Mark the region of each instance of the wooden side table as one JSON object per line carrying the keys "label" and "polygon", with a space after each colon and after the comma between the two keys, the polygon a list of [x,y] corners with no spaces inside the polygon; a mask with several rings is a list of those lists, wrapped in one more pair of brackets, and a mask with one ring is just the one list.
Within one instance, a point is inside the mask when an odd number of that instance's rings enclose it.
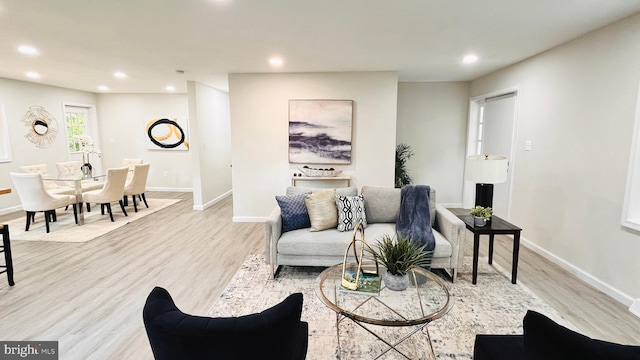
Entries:
{"label": "wooden side table", "polygon": [[489,240],[488,263],[492,265],[494,238],[495,234],[513,235],[512,281],[512,284],[516,284],[517,278],[517,267],[519,254],[520,238],[520,234],[522,229],[494,215],[484,226],[475,226],[473,216],[469,215],[457,215],[465,224],[467,229],[474,234],[473,263],[472,282],[475,286],[477,282],[477,272],[479,253],[479,249],[480,235],[489,235]]}

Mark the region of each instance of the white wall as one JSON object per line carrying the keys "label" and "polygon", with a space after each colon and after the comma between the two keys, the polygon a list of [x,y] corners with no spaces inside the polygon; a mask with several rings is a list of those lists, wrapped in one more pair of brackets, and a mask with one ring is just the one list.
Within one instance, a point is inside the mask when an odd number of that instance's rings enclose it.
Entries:
{"label": "white wall", "polygon": [[[100,139],[103,155],[103,168],[121,166],[123,158],[140,158],[151,164],[147,188],[153,190],[192,191],[193,182],[191,157],[193,150],[185,151],[151,150],[146,148],[146,135],[145,124],[152,119],[167,118],[171,119],[176,118],[185,119],[189,117],[187,96],[183,94],[97,94],[98,104],[97,109],[100,127]],[[190,131],[189,138],[195,136]]]}
{"label": "white wall", "polygon": [[[57,174],[55,162],[69,161],[63,107],[63,103],[71,103],[93,105],[97,102],[95,95],[91,93],[26,82],[0,78],[0,104],[4,104],[9,129],[12,158],[11,162],[0,163],[0,187],[14,187],[9,176],[9,172],[19,172],[19,166],[38,164],[47,164],[51,174]],[[21,121],[30,106],[43,106],[56,120],[58,133],[50,147],[46,148],[39,148],[24,137],[30,129]],[[4,213],[17,210],[21,204],[17,194],[14,190],[12,193],[0,196],[0,212]]]}
{"label": "white wall", "polygon": [[364,73],[246,74],[231,74],[229,78],[233,169],[234,221],[260,221],[270,213],[276,205],[274,195],[284,194],[286,187],[291,184],[291,176],[301,164],[288,164],[288,99],[341,99],[354,101],[354,114],[352,152],[352,164],[342,166],[331,165],[336,169],[343,170],[343,174],[352,176],[354,185],[394,186],[394,157],[396,133],[397,76],[396,72],[368,72]]}
{"label": "white wall", "polygon": [[[511,220],[523,228],[523,237],[540,251],[619,300],[629,304],[632,298],[640,298],[640,234],[625,230],[620,225],[640,74],[640,13],[523,62],[471,82],[471,97],[518,85],[520,86],[517,138],[515,143],[517,161],[514,173]],[[532,151],[524,151],[525,140],[532,140]]]}
{"label": "white wall", "polygon": [[437,82],[411,83],[405,82],[398,85],[398,112],[396,142],[410,145],[414,154],[406,163],[414,184],[427,184],[436,189],[437,203],[459,207],[462,202],[462,190],[468,116],[469,82]]}
{"label": "white wall", "polygon": [[201,210],[213,204],[226,195],[230,194],[232,186],[231,179],[231,143],[229,105],[229,98],[227,93],[194,81],[188,81],[188,88],[191,140],[191,149],[193,153],[193,185],[194,209]]}

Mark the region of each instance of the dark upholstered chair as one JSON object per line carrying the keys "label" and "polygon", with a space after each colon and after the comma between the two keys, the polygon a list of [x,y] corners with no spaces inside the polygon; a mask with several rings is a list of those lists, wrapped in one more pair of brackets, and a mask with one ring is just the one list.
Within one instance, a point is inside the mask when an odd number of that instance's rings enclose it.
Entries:
{"label": "dark upholstered chair", "polygon": [[172,359],[188,359],[192,360],[205,359],[305,359],[308,345],[308,323],[300,321],[304,296],[300,293],[292,294],[280,303],[260,313],[237,317],[217,318],[187,315],[179,310],[166,290],[156,286],[149,295],[143,310],[143,319],[155,360]]}
{"label": "dark upholstered chair", "polygon": [[478,334],[475,341],[474,354],[474,360],[565,360],[569,359],[592,360],[640,360],[640,346],[627,346],[594,339],[588,337],[561,326],[545,316],[534,311],[528,311],[523,321],[523,335],[486,335]]}

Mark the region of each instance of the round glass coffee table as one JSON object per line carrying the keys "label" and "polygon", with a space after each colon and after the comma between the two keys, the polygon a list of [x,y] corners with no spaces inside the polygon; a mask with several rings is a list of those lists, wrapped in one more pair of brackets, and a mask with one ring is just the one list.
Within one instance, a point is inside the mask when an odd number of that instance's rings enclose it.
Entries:
{"label": "round glass coffee table", "polygon": [[[424,329],[430,350],[430,354],[435,360],[435,354],[429,333],[426,326],[431,322],[442,317],[451,309],[452,305],[450,294],[447,286],[441,278],[430,272],[420,268],[416,268],[409,273],[411,284],[405,291],[395,291],[387,289],[382,281],[380,285],[380,291],[370,293],[347,290],[341,287],[342,273],[342,264],[338,264],[325,270],[319,275],[317,291],[319,297],[323,303],[336,313],[336,329],[338,336],[338,344],[340,348],[340,323],[346,317],[387,345],[388,347],[375,357],[377,359],[392,349],[409,360],[411,358],[397,347],[410,337]],[[385,338],[388,332],[383,330],[388,327],[407,327],[409,333],[399,336],[395,335],[393,339]],[[356,269],[356,263],[346,265],[346,269]],[[387,269],[380,266],[380,278]]]}

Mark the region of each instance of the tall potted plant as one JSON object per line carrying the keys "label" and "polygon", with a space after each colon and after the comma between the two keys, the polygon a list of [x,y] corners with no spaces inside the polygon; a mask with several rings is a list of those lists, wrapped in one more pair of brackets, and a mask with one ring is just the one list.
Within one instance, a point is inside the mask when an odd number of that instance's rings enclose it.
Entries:
{"label": "tall potted plant", "polygon": [[412,180],[411,176],[409,174],[406,164],[407,160],[412,156],[413,156],[413,152],[410,146],[404,143],[396,145],[395,156],[395,187],[400,188],[405,185],[411,184]]}
{"label": "tall potted plant", "polygon": [[383,264],[387,270],[383,276],[384,283],[388,289],[399,291],[406,289],[409,284],[409,279],[408,272],[413,268],[427,265],[425,246],[420,246],[412,241],[409,237],[400,236],[395,240],[386,233],[375,245],[368,250],[371,254],[376,262]]}

